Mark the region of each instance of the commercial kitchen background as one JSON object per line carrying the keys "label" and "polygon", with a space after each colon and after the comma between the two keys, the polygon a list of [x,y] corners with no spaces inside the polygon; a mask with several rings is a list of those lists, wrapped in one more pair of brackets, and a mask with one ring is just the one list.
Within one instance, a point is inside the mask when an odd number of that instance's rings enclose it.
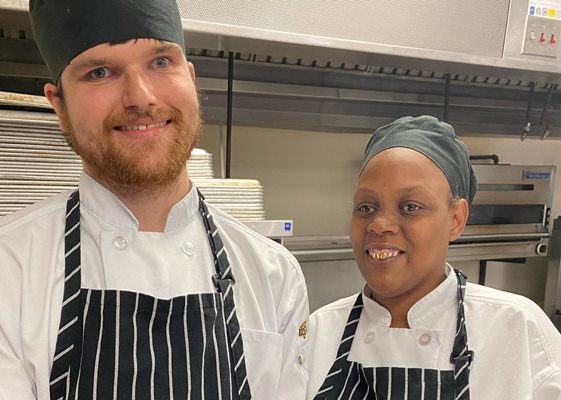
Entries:
{"label": "commercial kitchen background", "polygon": [[[264,185],[265,203],[268,219],[294,219],[295,236],[344,234],[348,233],[355,182],[365,146],[370,134],[340,133],[234,126],[232,132],[232,178],[256,178]],[[461,135],[462,140],[466,143],[473,154],[498,154],[502,163],[542,165],[556,165],[561,171],[561,139],[527,139],[521,142],[518,135],[512,138],[477,137]],[[353,261],[335,262],[302,262],[301,266],[306,277],[312,310],[337,298],[359,292],[364,282]],[[544,298],[549,257],[528,258],[526,264],[490,262],[487,269],[486,285],[524,295],[542,305]],[[216,155],[214,176],[220,176],[220,128],[216,125],[206,125],[199,146]],[[475,260],[455,262],[454,266],[463,270],[473,282],[477,282],[479,263]],[[551,215],[555,217],[561,215],[561,176],[555,180],[554,200]]]}
{"label": "commercial kitchen background", "polygon": [[[426,113],[451,120],[473,154],[498,154],[501,163],[561,166],[561,50],[558,41],[561,36],[561,0],[497,0],[493,1],[435,0],[419,2],[412,0],[278,0],[178,0],[188,48],[188,56],[196,64],[206,121],[200,146],[215,155],[215,176],[221,176],[226,120],[227,76],[233,77],[233,109],[231,177],[258,179],[264,187],[267,219],[293,219],[295,236],[343,235],[348,232],[352,195],[363,148],[373,129],[401,115]],[[0,0],[0,91],[39,94],[48,74],[34,43],[27,14],[28,0]],[[325,263],[301,262],[308,284],[312,310],[334,299],[359,291],[363,282],[352,260]],[[538,303],[544,302],[548,269],[548,257],[529,257],[525,263],[488,262],[486,285],[526,295]],[[557,173],[550,221],[561,214],[561,177]],[[477,281],[479,262],[475,260],[453,263],[466,272],[472,281]],[[527,139],[521,142],[522,131],[531,125]],[[228,61],[235,61],[233,70],[228,73]],[[558,288],[548,285],[549,294]]]}

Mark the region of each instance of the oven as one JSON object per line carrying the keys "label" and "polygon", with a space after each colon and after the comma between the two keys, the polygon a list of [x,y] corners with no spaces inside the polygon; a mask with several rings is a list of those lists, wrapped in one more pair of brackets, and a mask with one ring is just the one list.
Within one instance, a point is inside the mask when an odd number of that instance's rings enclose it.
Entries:
{"label": "oven", "polygon": [[[550,236],[550,213],[553,195],[555,171],[555,166],[499,164],[497,156],[474,156],[472,162],[476,163],[490,159],[495,161],[491,164],[473,164],[478,183],[478,190],[470,210],[470,215],[465,230],[458,240],[449,244],[448,261],[479,260],[483,262],[494,260],[523,260],[529,257],[547,256]],[[300,262],[348,260],[353,260],[351,244],[348,235],[336,236],[312,236],[287,238],[284,243]]]}
{"label": "oven", "polygon": [[479,165],[472,165],[478,181],[478,190],[470,210],[470,215],[465,229],[461,237],[450,245],[450,258],[457,260],[477,259],[484,260],[523,258],[547,255],[550,233],[550,212],[552,204],[555,166],[493,164]]}

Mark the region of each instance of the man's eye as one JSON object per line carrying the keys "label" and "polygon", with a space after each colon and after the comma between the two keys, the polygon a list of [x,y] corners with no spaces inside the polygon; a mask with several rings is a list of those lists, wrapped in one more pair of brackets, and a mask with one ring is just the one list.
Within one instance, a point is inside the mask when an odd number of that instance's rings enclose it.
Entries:
{"label": "man's eye", "polygon": [[100,67],[95,69],[88,74],[90,78],[97,79],[102,79],[108,76],[108,71],[107,69],[103,67]]}
{"label": "man's eye", "polygon": [[158,68],[165,68],[169,65],[170,61],[167,57],[158,57],[155,61],[155,66]]}

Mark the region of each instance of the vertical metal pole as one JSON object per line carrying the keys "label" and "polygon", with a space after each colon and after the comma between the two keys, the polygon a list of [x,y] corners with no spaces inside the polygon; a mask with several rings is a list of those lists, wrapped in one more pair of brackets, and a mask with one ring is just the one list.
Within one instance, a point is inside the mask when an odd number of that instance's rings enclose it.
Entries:
{"label": "vertical metal pole", "polygon": [[443,117],[443,121],[445,122],[449,122],[449,116],[450,94],[450,75],[451,74],[447,73],[444,75],[445,83],[444,104]]}
{"label": "vertical metal pole", "polygon": [[219,123],[219,136],[220,158],[220,178],[224,180],[226,172],[225,169],[226,164],[225,137],[224,125],[222,120],[220,120]]}
{"label": "vertical metal pole", "polygon": [[545,120],[545,116],[550,106],[551,101],[553,93],[553,91],[557,89],[558,85],[559,84],[550,84],[550,88],[549,89],[544,107],[541,115],[539,124],[543,126],[544,126],[544,131],[541,138],[543,140],[549,135],[551,128],[551,124],[552,126],[551,120]]}
{"label": "vertical metal pole", "polygon": [[231,134],[232,128],[233,88],[233,69],[234,57],[233,52],[228,52],[228,78],[227,101],[227,122],[226,145],[226,159],[225,178],[231,178]]}
{"label": "vertical metal pole", "polygon": [[487,264],[487,260],[480,260],[479,265],[479,277],[478,282],[480,285],[484,285],[485,284],[486,276]]}

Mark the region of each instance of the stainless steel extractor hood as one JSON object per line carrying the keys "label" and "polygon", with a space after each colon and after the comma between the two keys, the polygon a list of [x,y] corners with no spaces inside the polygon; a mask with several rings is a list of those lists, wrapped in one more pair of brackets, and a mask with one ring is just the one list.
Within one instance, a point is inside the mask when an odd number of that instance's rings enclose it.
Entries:
{"label": "stainless steel extractor hood", "polygon": [[[561,0],[502,0],[486,1],[442,0],[417,1],[413,0],[251,0],[178,0],[190,59],[195,63],[203,93],[203,107],[207,122],[225,122],[227,60],[229,53],[235,58],[234,83],[234,122],[240,124],[299,127],[305,129],[348,131],[364,131],[404,114],[431,114],[442,117],[446,103],[449,118],[462,134],[519,134],[528,123],[534,128],[529,137],[561,136],[561,92],[557,89],[561,81],[561,46],[557,43],[561,25]],[[0,0],[0,90],[39,93],[48,74],[34,43],[27,12],[28,0]]]}
{"label": "stainless steel extractor hood", "polygon": [[[178,0],[188,45],[195,48],[256,54],[257,60],[266,61],[268,57],[291,64],[340,67],[348,69],[367,69],[373,66],[407,69],[416,74],[422,71],[468,75],[507,81],[537,81],[541,83],[561,83],[561,51],[558,44],[549,43],[552,34],[556,35],[561,25],[561,1],[497,0],[492,1],[436,0],[429,1],[401,0],[380,0],[374,1],[352,0],[286,0],[282,1],[260,0],[249,1],[241,0]],[[557,4],[557,9],[551,8],[546,16],[537,16],[535,3]],[[533,30],[536,48],[525,47]],[[543,31],[545,40],[541,46],[540,38]]]}

